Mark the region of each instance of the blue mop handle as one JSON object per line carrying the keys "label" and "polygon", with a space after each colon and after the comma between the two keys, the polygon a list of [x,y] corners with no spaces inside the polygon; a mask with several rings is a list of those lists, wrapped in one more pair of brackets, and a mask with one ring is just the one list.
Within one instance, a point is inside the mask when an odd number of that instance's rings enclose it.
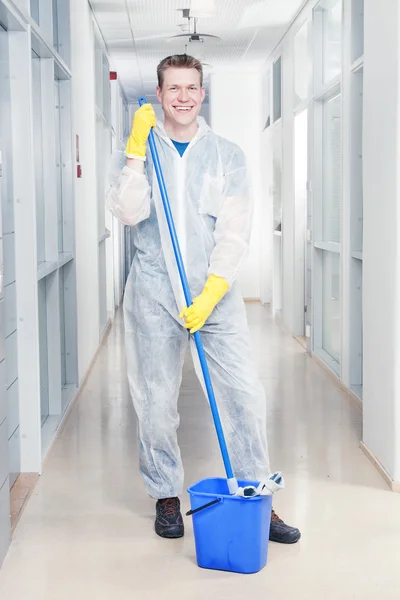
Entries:
{"label": "blue mop handle", "polygon": [[[149,144],[158,182],[172,244],[183,289],[186,303],[188,307],[192,305],[192,298],[176,232],[175,226],[161,167],[153,130],[151,130],[149,136]],[[234,477],[219,413],[211,380],[203,344],[201,339],[200,332],[196,332],[193,337],[195,341],[206,387],[207,392],[215,426],[221,451],[226,472],[228,479],[234,479]],[[146,98],[139,98],[139,106],[147,103]]]}

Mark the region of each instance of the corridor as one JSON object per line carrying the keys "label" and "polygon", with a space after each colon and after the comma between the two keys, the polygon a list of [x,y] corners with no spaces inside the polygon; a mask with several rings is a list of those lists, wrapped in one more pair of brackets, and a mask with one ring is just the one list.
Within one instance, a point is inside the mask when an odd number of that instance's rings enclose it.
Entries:
{"label": "corridor", "polygon": [[[398,599],[400,586],[399,555],[400,521],[397,495],[390,492],[383,480],[360,451],[361,412],[298,344],[277,326],[267,310],[259,304],[248,304],[248,313],[259,370],[267,394],[269,440],[273,467],[285,471],[286,489],[277,496],[274,503],[278,514],[301,529],[304,536],[298,545],[289,547],[270,544],[268,565],[260,574],[246,577],[227,573],[201,570],[196,566],[191,522],[186,518],[186,535],[183,540],[169,541],[157,537],[153,531],[154,504],[145,494],[137,467],[135,418],[128,392],[125,371],[122,317],[119,313],[78,401],[74,404],[48,458],[44,471],[14,534],[13,542],[0,574],[0,600],[133,600],[202,600],[206,598],[231,599],[263,597],[278,600],[341,600]],[[181,424],[180,441],[188,485],[204,477],[224,474],[210,414],[191,365],[187,364],[180,399]],[[187,511],[188,499],[185,493],[182,504]]]}

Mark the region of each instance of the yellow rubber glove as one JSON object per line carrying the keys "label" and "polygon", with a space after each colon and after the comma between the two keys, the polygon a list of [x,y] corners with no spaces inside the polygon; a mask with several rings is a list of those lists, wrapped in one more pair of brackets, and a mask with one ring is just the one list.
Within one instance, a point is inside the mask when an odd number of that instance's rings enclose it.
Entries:
{"label": "yellow rubber glove", "polygon": [[156,126],[156,116],[151,104],[144,104],[134,114],[131,133],[126,146],[126,154],[132,157],[137,156],[142,157],[146,157],[146,149],[147,141],[151,128]]}
{"label": "yellow rubber glove", "polygon": [[229,288],[228,283],[221,277],[210,275],[201,294],[193,300],[192,306],[184,309],[178,318],[185,319],[185,328],[190,329],[190,333],[194,334],[202,328],[216,306],[225,295]]}

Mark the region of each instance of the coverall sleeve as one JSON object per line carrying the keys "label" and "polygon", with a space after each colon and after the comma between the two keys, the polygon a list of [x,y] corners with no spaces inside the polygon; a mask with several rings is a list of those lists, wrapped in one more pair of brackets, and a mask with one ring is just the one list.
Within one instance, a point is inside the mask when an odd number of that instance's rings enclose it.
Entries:
{"label": "coverall sleeve", "polygon": [[252,226],[253,206],[249,182],[249,176],[244,153],[236,147],[224,177],[223,197],[219,214],[216,220],[214,235],[215,246],[211,254],[208,275],[213,274],[224,278],[230,287],[234,282],[248,251]]}
{"label": "coverall sleeve", "polygon": [[106,195],[106,206],[119,221],[128,226],[134,226],[148,218],[150,214],[150,187],[146,173],[140,174],[123,165],[127,159],[123,152],[115,152],[112,157],[110,180],[111,186]]}

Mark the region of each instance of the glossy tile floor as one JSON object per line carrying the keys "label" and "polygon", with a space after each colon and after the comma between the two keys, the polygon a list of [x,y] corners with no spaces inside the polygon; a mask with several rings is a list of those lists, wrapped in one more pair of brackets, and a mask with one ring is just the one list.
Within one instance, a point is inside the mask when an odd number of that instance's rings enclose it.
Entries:
{"label": "glossy tile floor", "polygon": [[[169,600],[238,599],[258,597],[280,600],[398,600],[400,587],[400,496],[390,492],[378,474],[359,450],[361,413],[329,378],[304,352],[300,345],[276,326],[265,309],[257,305],[249,305],[249,316],[260,373],[267,393],[269,418],[268,428],[273,466],[285,471],[287,489],[276,496],[275,507],[282,516],[302,529],[303,539],[293,548],[270,544],[268,567],[257,575],[249,576],[202,570],[196,566],[191,522],[187,519],[187,536],[182,540],[168,541],[157,538],[153,531],[153,502],[145,496],[137,468],[135,419],[126,385],[121,318],[117,320],[79,401],[74,407],[62,432],[53,449],[45,470],[15,532],[13,544],[0,573],[0,600]],[[208,408],[190,365],[186,367],[180,402],[182,419],[180,439],[189,484],[204,477],[222,474],[221,462]],[[185,510],[189,501],[184,495],[183,501]]]}

